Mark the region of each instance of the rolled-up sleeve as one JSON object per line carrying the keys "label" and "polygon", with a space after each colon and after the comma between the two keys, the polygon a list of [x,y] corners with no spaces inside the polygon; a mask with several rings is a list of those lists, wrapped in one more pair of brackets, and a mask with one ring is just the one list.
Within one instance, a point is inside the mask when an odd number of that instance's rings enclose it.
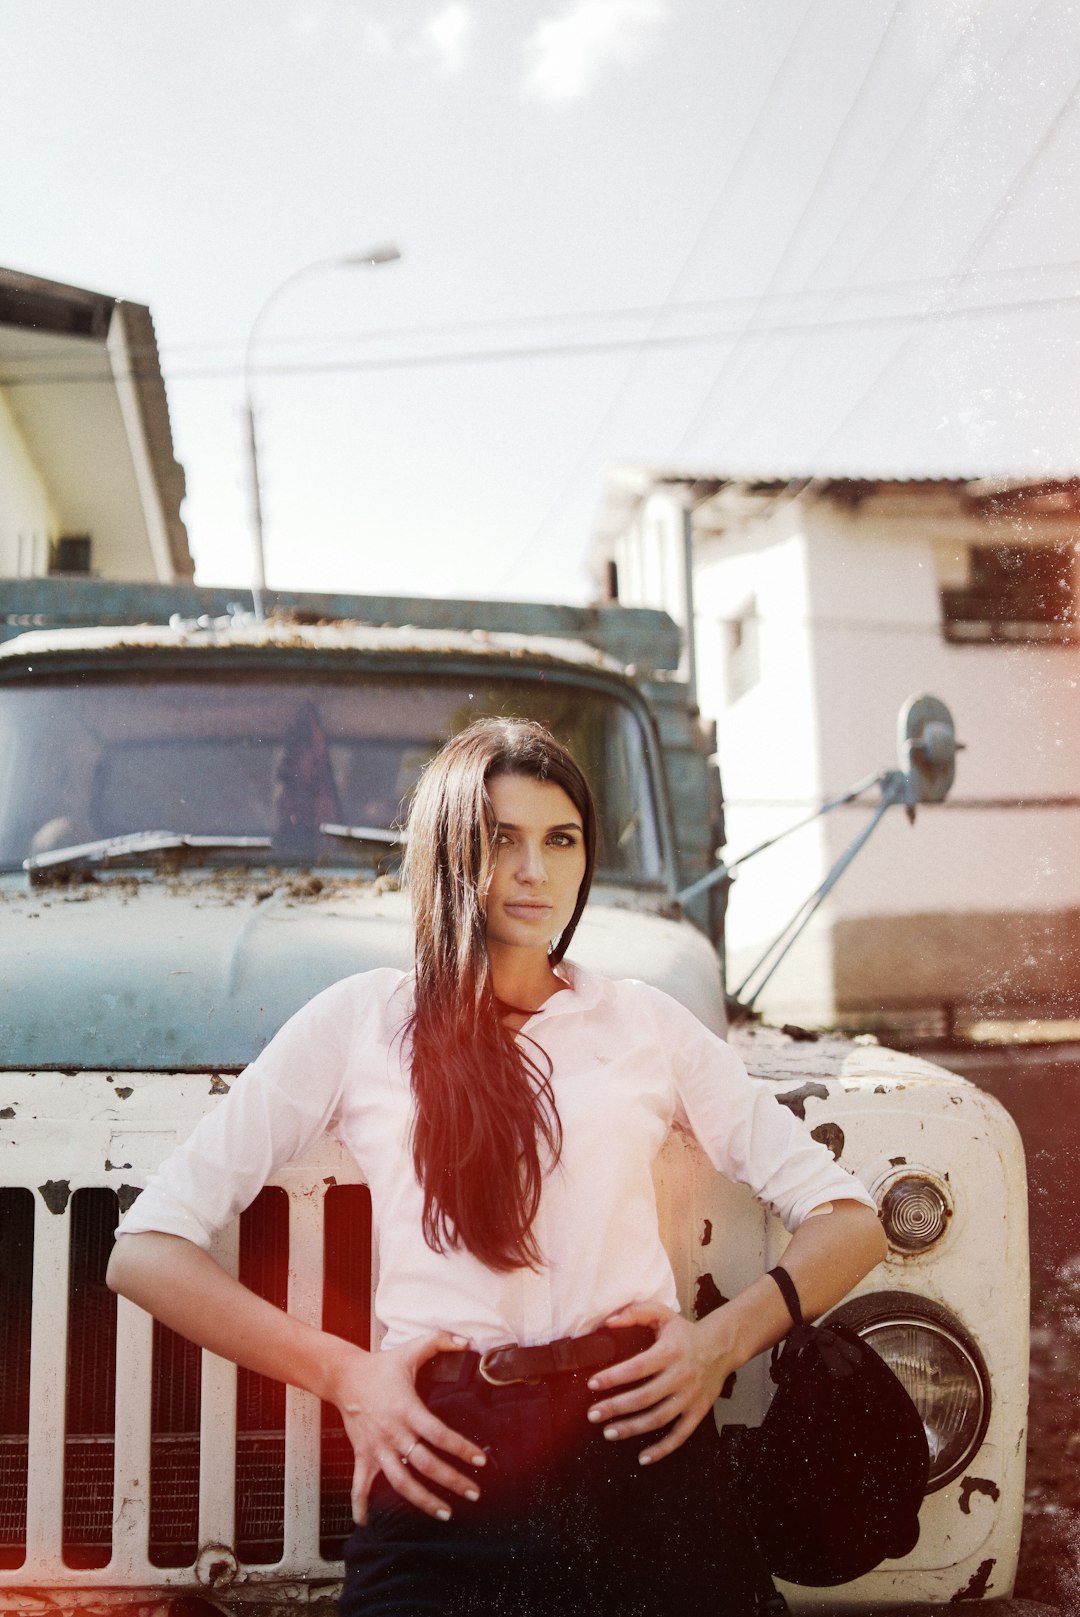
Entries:
{"label": "rolled-up sleeve", "polygon": [[682,1007],[668,1001],[665,1010],[673,1079],[678,1100],[677,1118],[688,1125],[713,1163],[726,1176],[749,1187],[793,1231],[814,1208],[831,1201],[853,1200],[875,1209],[873,1198],[858,1178],[837,1163],[829,1149],[811,1137],[809,1130],[779,1101],[767,1081],[751,1078],[737,1054]]}
{"label": "rolled-up sleeve", "polygon": [[119,1224],[117,1236],[152,1231],[181,1236],[207,1250],[214,1235],[250,1203],[276,1170],[300,1153],[331,1125],[339,1104],[344,1075],[343,984],[338,983],[312,1000],[286,1023],[263,1052],[234,1082],[227,1097],[200,1121],[189,1137],[167,1157]]}

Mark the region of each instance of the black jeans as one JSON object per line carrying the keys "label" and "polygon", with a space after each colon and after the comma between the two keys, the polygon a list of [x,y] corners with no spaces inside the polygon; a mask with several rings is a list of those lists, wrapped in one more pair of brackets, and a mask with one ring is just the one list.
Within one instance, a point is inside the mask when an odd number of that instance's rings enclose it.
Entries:
{"label": "black jeans", "polygon": [[374,1483],[367,1526],[356,1529],[345,1548],[346,1576],[340,1603],[344,1617],[675,1617],[710,1611],[718,1617],[750,1617],[772,1593],[772,1585],[738,1519],[711,1417],[675,1453],[647,1468],[636,1463],[645,1438],[609,1442],[585,1417],[592,1401],[585,1373],[552,1377],[536,1384],[493,1388],[482,1382],[422,1389],[427,1404],[445,1423],[475,1441],[489,1458],[475,1473],[482,1497],[476,1504],[448,1495],[454,1515],[447,1524],[431,1518],[402,1499],[381,1475]]}

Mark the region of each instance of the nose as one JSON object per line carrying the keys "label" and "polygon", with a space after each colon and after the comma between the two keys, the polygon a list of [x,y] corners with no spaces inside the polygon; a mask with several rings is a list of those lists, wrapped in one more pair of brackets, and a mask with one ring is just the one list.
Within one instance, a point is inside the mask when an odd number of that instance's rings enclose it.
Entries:
{"label": "nose", "polygon": [[525,842],[520,848],[519,859],[516,874],[519,881],[532,885],[542,883],[546,878],[546,870],[542,848]]}

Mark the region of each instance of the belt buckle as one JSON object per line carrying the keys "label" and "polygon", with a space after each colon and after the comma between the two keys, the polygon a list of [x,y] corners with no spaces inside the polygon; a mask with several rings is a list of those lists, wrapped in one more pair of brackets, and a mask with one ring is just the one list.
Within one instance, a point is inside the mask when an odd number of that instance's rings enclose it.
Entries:
{"label": "belt buckle", "polygon": [[481,1354],[477,1367],[479,1375],[488,1384],[494,1387],[507,1386],[526,1382],[528,1378],[520,1376],[512,1376],[501,1378],[491,1372],[490,1361],[493,1355],[506,1351],[506,1346],[487,1350]]}

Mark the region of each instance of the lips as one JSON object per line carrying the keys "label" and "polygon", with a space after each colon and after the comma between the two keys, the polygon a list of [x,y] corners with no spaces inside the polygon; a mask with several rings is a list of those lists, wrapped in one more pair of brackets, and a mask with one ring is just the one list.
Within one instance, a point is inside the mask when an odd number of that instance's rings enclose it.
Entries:
{"label": "lips", "polygon": [[532,901],[519,900],[506,902],[503,906],[505,913],[527,919],[536,919],[545,918],[552,912],[552,905],[548,903]]}

